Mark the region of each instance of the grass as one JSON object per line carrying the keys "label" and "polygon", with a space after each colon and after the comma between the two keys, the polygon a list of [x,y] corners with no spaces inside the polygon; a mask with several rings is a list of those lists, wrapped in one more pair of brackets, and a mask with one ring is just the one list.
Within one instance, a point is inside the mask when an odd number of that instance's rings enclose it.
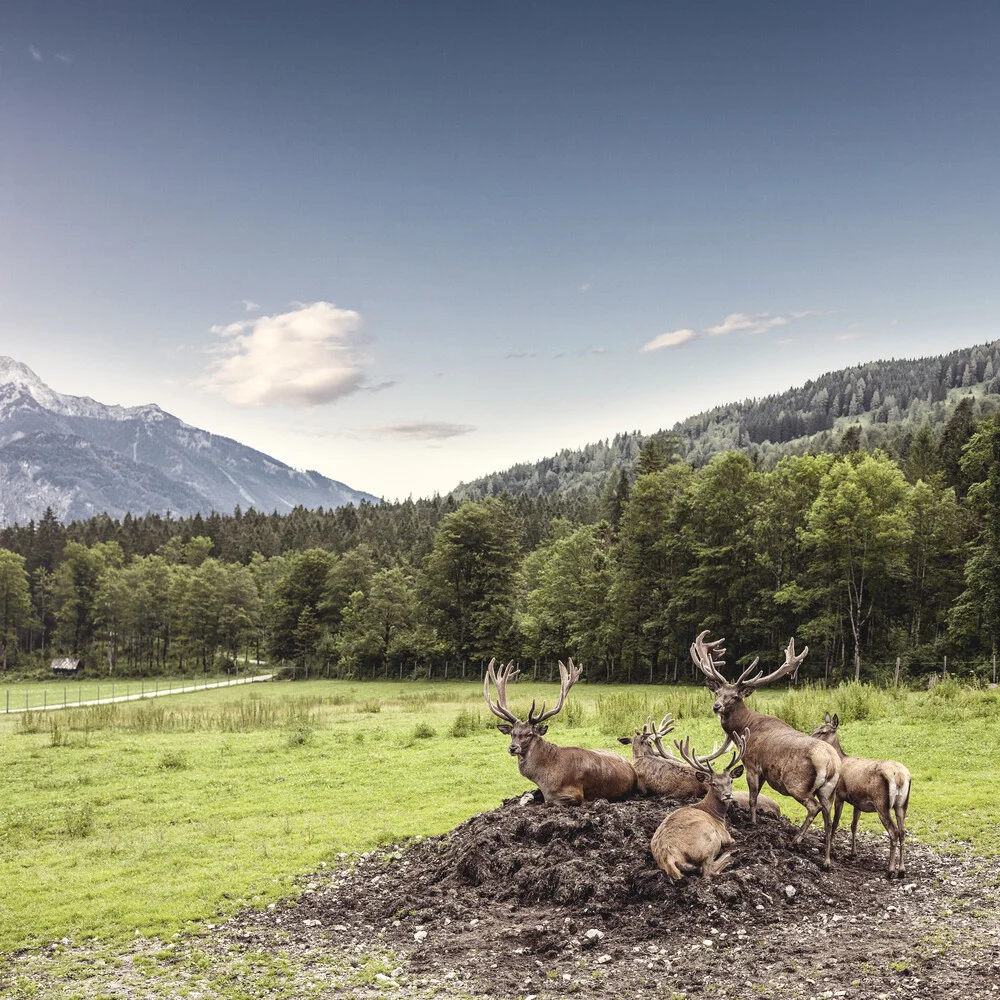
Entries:
{"label": "grass", "polygon": [[[138,932],[162,937],[246,905],[262,906],[288,893],[292,877],[338,855],[416,834],[434,835],[526,788],[476,684],[415,684],[313,681],[216,690],[129,704],[0,717],[0,769],[7,776],[0,807],[0,952],[33,947],[64,938],[121,942]],[[947,681],[931,692],[886,691],[851,684],[829,691],[807,687],[759,694],[756,708],[778,712],[804,730],[818,725],[827,709],[841,715],[841,736],[848,752],[901,759],[915,776],[909,826],[920,839],[946,848],[965,843],[986,854],[1000,853],[1000,809],[992,790],[1000,699],[995,691],[975,690]],[[552,742],[620,749],[613,737],[630,733],[648,715],[675,714],[678,735],[690,733],[696,746],[708,746],[721,735],[705,688],[582,686],[571,694],[572,714],[552,720]],[[553,694],[552,685],[519,684],[510,694],[514,711]],[[866,815],[861,828],[878,831],[877,819]],[[793,802],[787,811],[796,819],[802,810]]]}

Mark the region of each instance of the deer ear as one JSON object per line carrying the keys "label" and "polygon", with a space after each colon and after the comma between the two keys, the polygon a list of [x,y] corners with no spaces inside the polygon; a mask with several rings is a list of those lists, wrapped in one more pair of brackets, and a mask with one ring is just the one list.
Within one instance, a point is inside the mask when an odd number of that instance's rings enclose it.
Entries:
{"label": "deer ear", "polygon": [[732,779],[737,779],[743,775],[744,771],[744,766],[741,764],[734,769],[729,773]]}
{"label": "deer ear", "polygon": [[741,699],[745,699],[754,693],[755,689],[753,686],[745,684],[740,684],[737,688],[737,694]]}
{"label": "deer ear", "polygon": [[498,724],[496,728],[504,735],[510,735],[513,729],[512,725],[506,724]]}
{"label": "deer ear", "polygon": [[697,780],[701,783],[707,783],[709,779],[705,773],[701,771],[696,771],[695,774]]}
{"label": "deer ear", "polygon": [[546,724],[542,724],[535,727],[539,735],[543,736],[547,733],[548,727]]}
{"label": "deer ear", "polygon": [[839,726],[839,717],[836,713],[833,717],[833,722],[834,728],[838,728]]}
{"label": "deer ear", "polygon": [[719,686],[719,682],[707,677],[706,682],[707,687],[714,693],[717,693]]}
{"label": "deer ear", "polygon": [[632,743],[632,739],[627,737],[618,737],[618,742],[624,745],[629,745]]}
{"label": "deer ear", "polygon": [[824,717],[824,724],[831,724],[832,720],[831,716],[829,712],[827,712]]}

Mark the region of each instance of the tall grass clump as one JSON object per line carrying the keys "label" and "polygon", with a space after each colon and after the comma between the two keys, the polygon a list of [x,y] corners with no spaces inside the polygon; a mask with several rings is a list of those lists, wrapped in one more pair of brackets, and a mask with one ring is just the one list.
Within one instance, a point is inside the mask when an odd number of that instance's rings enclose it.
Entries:
{"label": "tall grass clump", "polygon": [[492,728],[495,718],[491,715],[484,720],[482,714],[467,707],[462,707],[456,716],[449,730],[451,737],[462,738],[472,735],[476,732]]}

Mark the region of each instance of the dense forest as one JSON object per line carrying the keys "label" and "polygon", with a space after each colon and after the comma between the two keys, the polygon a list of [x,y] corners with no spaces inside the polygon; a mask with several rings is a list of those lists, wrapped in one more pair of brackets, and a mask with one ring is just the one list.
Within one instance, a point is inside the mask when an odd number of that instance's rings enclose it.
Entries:
{"label": "dense forest", "polygon": [[767,468],[742,451],[725,451],[701,465],[681,458],[675,439],[654,435],[643,444],[632,471],[611,468],[599,488],[583,496],[490,497],[458,503],[454,497],[272,515],[250,511],[204,518],[100,517],[63,526],[50,512],[41,522],[0,531],[0,650],[4,669],[40,668],[55,653],[84,656],[90,672],[152,673],[170,670],[207,670],[248,657],[352,678],[476,675],[494,654],[545,671],[567,654],[585,662],[591,680],[670,680],[687,673],[687,645],[702,627],[724,636],[744,662],[756,653],[769,662],[792,633],[812,646],[805,676],[841,678],[885,676],[899,659],[904,677],[940,671],[947,655],[953,669],[989,671],[1000,631],[1000,417],[968,385],[943,425],[923,424],[889,450],[867,448],[857,425],[841,433],[835,450],[786,456]]}
{"label": "dense forest", "polygon": [[965,395],[973,394],[980,399],[983,413],[1000,407],[1000,340],[931,358],[873,362],[829,373],[784,393],[722,406],[702,413],[652,435],[630,432],[578,449],[564,449],[559,454],[533,463],[523,463],[457,487],[453,494],[458,499],[478,499],[484,496],[594,495],[602,488],[610,471],[621,469],[633,473],[643,444],[650,435],[661,438],[673,454],[699,467],[715,455],[732,449],[749,455],[757,468],[771,469],[786,456],[837,450],[843,432],[855,426],[859,444],[870,450],[881,448],[891,454],[904,455],[914,434],[925,424],[940,429]]}

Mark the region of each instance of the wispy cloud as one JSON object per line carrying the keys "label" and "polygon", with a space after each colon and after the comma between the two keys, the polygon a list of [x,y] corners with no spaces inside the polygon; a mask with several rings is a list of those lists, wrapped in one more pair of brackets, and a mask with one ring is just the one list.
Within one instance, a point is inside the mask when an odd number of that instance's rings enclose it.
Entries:
{"label": "wispy cloud", "polygon": [[251,407],[278,404],[296,407],[308,407],[326,404],[365,388],[364,369],[373,360],[359,348],[362,318],[356,311],[340,309],[327,301],[303,304],[286,313],[241,320],[211,327],[211,331],[225,340],[214,352],[221,356],[211,364],[201,384],[204,389],[218,394],[235,405]]}
{"label": "wispy cloud", "polygon": [[66,54],[60,53],[55,53],[55,59],[61,63],[67,66],[72,65],[73,61],[73,57]]}
{"label": "wispy cloud", "polygon": [[718,324],[708,327],[701,331],[685,328],[658,335],[640,348],[640,354],[678,346],[696,338],[725,336],[734,333],[742,332],[747,335],[754,335],[785,326],[794,321],[821,314],[814,311],[800,311],[782,315],[775,315],[768,313],[730,313]]}
{"label": "wispy cloud", "polygon": [[749,334],[755,334],[764,332],[775,327],[787,325],[792,320],[792,316],[772,316],[766,313],[755,314],[737,313],[731,313],[720,324],[707,328],[704,332],[711,336],[721,336],[736,332],[745,332]]}
{"label": "wispy cloud", "polygon": [[519,351],[517,352],[511,352],[505,355],[505,359],[509,360],[512,359],[516,359],[533,358],[537,356],[537,352],[531,351]]}
{"label": "wispy cloud", "polygon": [[587,281],[578,286],[578,291],[581,293],[585,293],[591,289],[592,285],[592,281]]}
{"label": "wispy cloud", "polygon": [[39,62],[43,61],[43,56],[39,49],[33,45],[29,45],[28,50],[31,57],[34,61]]}
{"label": "wispy cloud", "polygon": [[477,428],[473,425],[428,421],[426,422],[408,422],[368,427],[366,431],[369,436],[381,438],[391,438],[408,441],[424,441],[441,440],[461,436],[474,432]]}
{"label": "wispy cloud", "polygon": [[584,353],[591,354],[595,354],[600,355],[606,353],[606,348],[602,346],[594,346]]}
{"label": "wispy cloud", "polygon": [[244,312],[248,313],[258,311],[260,308],[260,304],[251,300],[245,299],[236,300],[244,307]]}
{"label": "wispy cloud", "polygon": [[835,336],[834,340],[841,341],[850,341],[858,339],[863,335],[859,331],[855,330],[847,330]]}
{"label": "wispy cloud", "polygon": [[685,328],[661,334],[649,341],[640,348],[640,353],[646,353],[680,345],[696,337],[697,333],[693,330]]}

